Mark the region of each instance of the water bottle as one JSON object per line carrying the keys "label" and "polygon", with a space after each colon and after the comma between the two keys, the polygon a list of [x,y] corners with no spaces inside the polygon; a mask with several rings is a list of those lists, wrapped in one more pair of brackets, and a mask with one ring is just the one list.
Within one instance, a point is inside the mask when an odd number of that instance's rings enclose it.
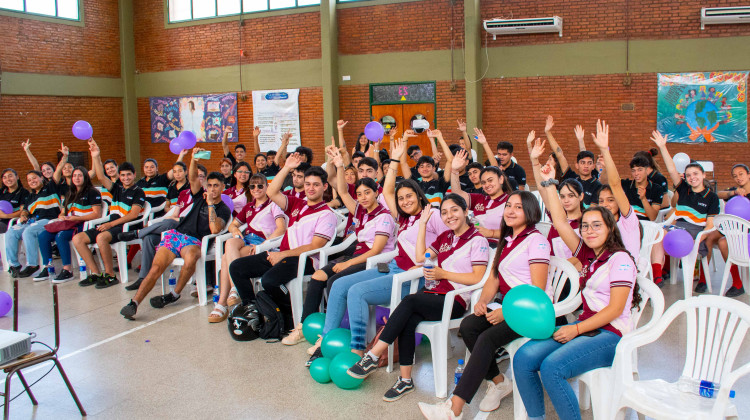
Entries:
{"label": "water bottle", "polygon": [[459,382],[463,373],[464,369],[464,360],[459,358],[458,363],[458,364],[455,370],[454,377],[454,383],[456,386]]}
{"label": "water bottle", "polygon": [[212,296],[214,304],[218,304],[220,295],[219,292],[220,287],[218,281],[213,290],[213,296]]}
{"label": "water bottle", "polygon": [[87,269],[85,263],[85,261],[81,258],[79,258],[79,275],[81,280],[85,279],[87,276]]}
{"label": "water bottle", "polygon": [[[430,269],[434,268],[434,266],[431,259],[430,260],[431,254],[426,252],[425,256],[425,260],[423,264],[423,268],[426,269]],[[427,280],[426,278],[425,283],[425,288],[429,290],[433,289],[437,286],[439,282],[436,280]]]}
{"label": "water bottle", "polygon": [[50,258],[48,262],[47,269],[49,276],[54,276],[55,272],[53,262],[54,261]]}
{"label": "water bottle", "polygon": [[169,279],[168,277],[168,282],[170,289],[171,292],[174,292],[176,285],[176,280],[173,269],[171,269],[170,272]]}
{"label": "water bottle", "polygon": [[[678,381],[678,389],[682,392],[691,393],[705,398],[716,399],[720,388],[720,384],[705,380],[697,380],[683,375]],[[730,390],[729,394],[729,398],[735,398],[735,390]]]}
{"label": "water bottle", "polygon": [[353,220],[349,228],[346,233],[346,236],[348,236],[354,233],[355,231],[355,223]]}
{"label": "water bottle", "polygon": [[481,227],[480,226],[480,222],[476,217],[473,212],[470,212],[469,217],[470,224],[477,228]]}

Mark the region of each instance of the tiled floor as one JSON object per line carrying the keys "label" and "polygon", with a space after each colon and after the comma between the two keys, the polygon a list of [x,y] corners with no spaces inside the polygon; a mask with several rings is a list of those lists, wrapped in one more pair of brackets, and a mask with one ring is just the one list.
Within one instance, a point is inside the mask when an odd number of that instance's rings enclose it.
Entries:
{"label": "tiled floor", "polygon": [[[90,417],[100,419],[180,418],[184,419],[231,418],[248,419],[306,418],[313,419],[390,418],[421,419],[416,403],[420,401],[435,402],[429,347],[425,342],[418,349],[415,382],[419,389],[395,403],[384,403],[380,397],[395,381],[397,373],[376,372],[357,390],[344,391],[331,384],[322,385],[313,381],[304,367],[306,344],[290,347],[257,340],[245,343],[231,341],[224,324],[209,324],[206,319],[211,307],[197,307],[197,300],[185,295],[175,304],[160,310],[151,308],[147,303],[141,309],[135,322],[123,319],[118,312],[131,295],[120,286],[100,290],[79,287],[75,281],[59,285],[62,340],[60,352],[64,365]],[[11,418],[66,419],[80,416],[59,375],[54,371],[32,388],[40,404],[34,408],[23,394],[11,403]],[[33,283],[30,278],[20,281],[20,330],[38,333],[38,340],[53,345],[53,340],[51,287],[48,282]],[[657,343],[645,347],[640,354],[641,378],[661,377],[671,381],[678,377],[685,355],[683,326],[677,324]],[[750,376],[735,385],[740,418],[750,418]],[[497,411],[478,418],[509,419],[513,416],[512,397],[508,397]],[[680,283],[663,288],[668,305],[682,295]],[[464,350],[462,343],[454,337],[454,357],[448,364],[452,369]],[[483,391],[464,414],[465,419],[475,418]],[[13,283],[5,272],[0,275],[0,289],[11,292]],[[750,351],[745,344],[735,366],[750,361]],[[31,382],[40,377],[48,369],[43,367],[25,375]],[[0,328],[11,329],[12,321],[9,315],[0,319]],[[14,379],[12,391],[14,395],[20,391],[20,383]],[[592,418],[590,412],[584,412],[584,418]],[[749,301],[746,294],[740,300]],[[548,413],[554,412],[548,403]]]}

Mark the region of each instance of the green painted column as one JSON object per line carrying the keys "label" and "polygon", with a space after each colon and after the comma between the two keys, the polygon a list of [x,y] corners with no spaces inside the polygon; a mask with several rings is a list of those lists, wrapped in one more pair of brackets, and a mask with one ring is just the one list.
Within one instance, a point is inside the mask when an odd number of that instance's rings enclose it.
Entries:
{"label": "green painted column", "polygon": [[322,70],[322,83],[324,134],[324,140],[327,145],[330,143],[331,136],[336,133],[336,122],[339,117],[338,86],[338,55],[337,32],[336,7],[336,0],[322,0],[320,8],[321,22],[321,44],[322,54],[321,58]]}
{"label": "green painted column", "polygon": [[[477,80],[481,77],[480,68],[481,46],[482,38],[480,34],[481,27],[480,0],[464,0],[464,16],[465,58],[465,79],[469,81]],[[466,106],[466,120],[469,131],[474,127],[482,127],[482,81],[475,83],[466,82],[465,96]],[[477,149],[480,161],[484,160],[483,150],[480,148]]]}
{"label": "green painted column", "polygon": [[134,164],[136,168],[140,168],[140,146],[138,128],[137,102],[135,80],[135,55],[133,21],[133,6],[131,0],[119,0],[120,52],[123,105],[124,135],[126,159]]}

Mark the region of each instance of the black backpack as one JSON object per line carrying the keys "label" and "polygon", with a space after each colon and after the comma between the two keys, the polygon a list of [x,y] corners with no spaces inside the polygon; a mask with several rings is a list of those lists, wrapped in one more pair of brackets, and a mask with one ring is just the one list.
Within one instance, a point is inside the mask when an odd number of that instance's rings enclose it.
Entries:
{"label": "black backpack", "polygon": [[284,331],[284,318],[279,307],[269,294],[264,291],[259,291],[256,295],[256,301],[255,305],[262,321],[258,334],[261,339],[281,339]]}
{"label": "black backpack", "polygon": [[248,305],[238,305],[233,309],[227,319],[229,332],[233,339],[240,341],[250,341],[259,337],[259,331],[263,321],[254,303]]}

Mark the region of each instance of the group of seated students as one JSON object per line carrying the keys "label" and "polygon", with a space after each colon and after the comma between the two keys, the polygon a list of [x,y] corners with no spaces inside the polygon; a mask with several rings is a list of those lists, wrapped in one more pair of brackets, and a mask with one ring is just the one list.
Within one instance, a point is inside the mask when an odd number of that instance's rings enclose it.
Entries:
{"label": "group of seated students", "polygon": [[[440,130],[426,130],[432,145],[432,157],[408,142],[417,133],[406,129],[400,139],[392,129],[389,153],[361,135],[350,151],[344,140],[345,121],[338,121],[338,136],[327,149],[325,169],[312,165],[312,150],[301,146],[287,156],[290,134],[284,134],[279,152],[257,153],[252,164],[245,161],[246,147],[238,143],[231,154],[226,129],[222,143],[224,152],[217,171],[209,173],[194,154],[204,149],[193,148],[189,166],[181,161],[189,151],[183,151],[169,172],[159,175],[155,159],[144,160],[142,180],[136,181],[133,164],[102,161],[96,141],[88,140],[93,170],[68,164],[68,148],[61,144],[62,158],[56,167],[48,161],[40,166],[31,152],[29,140],[22,144],[34,168],[26,174],[27,191],[13,168],[4,170],[0,199],[12,203],[13,213],[0,213],[11,276],[48,280],[54,241],[64,266],[53,282],[71,280],[71,243],[90,272],[78,285],[105,288],[119,283],[114,271],[111,243],[142,239],[139,279],[125,288],[137,292],[120,313],[133,320],[140,304],[176,257],[185,260],[175,287],[169,293],[150,298],[151,307],[161,308],[176,301],[197,268],[202,238],[227,230],[232,237],[225,242],[218,282],[219,298],[207,320],[213,324],[226,320],[230,306],[255,303],[255,278],[280,309],[288,333],[281,342],[290,346],[303,342],[302,322],[318,309],[327,290],[326,320],[322,334],[308,352],[307,366],[321,356],[322,338],[349,317],[352,351],[363,357],[348,373],[362,379],[375,372],[388,346],[398,340],[400,375],[383,400],[394,401],[415,388],[411,375],[415,349],[415,329],[420,322],[440,320],[447,292],[479,282],[490,271],[477,305],[471,308],[469,293],[456,296],[450,317],[462,318],[461,336],[472,355],[452,398],[435,405],[419,403],[426,418],[458,418],[486,378],[489,387],[479,407],[483,412],[497,409],[515,380],[530,418],[544,417],[543,384],[561,418],[581,418],[575,396],[566,379],[612,363],[618,339],[634,328],[630,317],[640,298],[636,277],[641,238],[639,220],[655,220],[661,208],[674,207],[674,224],[694,236],[711,228],[721,199],[750,195],[750,172],[745,164],[734,165],[731,173],[737,186],[716,194],[707,189],[703,167],[691,162],[683,175],[678,173],[666,146],[667,138],[654,130],[652,138],[658,149],[636,153],[630,163],[632,179],[621,179],[609,147],[609,127],[600,121],[592,137],[599,156],[586,150],[583,127],[573,130],[580,146],[575,165],[570,165],[552,133],[554,121],[550,115],[545,124],[545,142],[530,131],[526,141],[537,189],[553,225],[546,236],[535,228],[543,216],[537,197],[527,190],[525,170],[513,159],[513,144],[500,141],[494,155],[482,130],[474,129],[474,136],[489,160],[478,164],[464,121],[458,120],[459,144],[448,145]],[[533,340],[522,347],[513,360],[514,379],[503,376],[495,362],[495,351],[519,337],[504,321],[502,309],[492,305],[516,285],[535,285],[553,296],[547,277],[551,254],[572,262],[581,274],[583,312],[574,323],[561,326],[549,340]],[[287,283],[296,277],[301,254],[338,242],[336,211],[348,214],[344,236],[354,235],[350,246],[321,267],[316,256],[305,262],[309,282],[300,319],[295,323]],[[377,342],[366,353],[369,306],[390,303],[393,276],[422,266],[431,259],[415,295],[404,284],[401,303],[393,310]],[[716,244],[726,259],[727,243],[717,231],[705,237],[699,253],[706,256]],[[655,283],[662,283],[665,271],[663,247],[656,245],[651,260]],[[396,257],[384,269],[366,269],[367,258],[396,250]],[[666,193],[667,181],[652,157],[661,154],[675,191],[671,203]],[[745,293],[738,272],[733,270],[729,297]],[[23,269],[18,259],[18,240],[23,240],[28,265]],[[256,246],[281,237],[278,247],[257,253]],[[146,226],[138,222],[148,206],[156,217]],[[92,229],[84,230],[84,222],[110,216]],[[104,267],[100,269],[90,249],[96,243]],[[703,272],[695,291],[706,291]],[[232,199],[231,207],[220,198],[222,192]],[[256,152],[260,129],[253,131]],[[109,203],[108,215],[101,210],[104,201]],[[585,347],[591,357],[577,357]],[[410,169],[407,156],[417,163]],[[93,187],[92,176],[102,185]]]}

